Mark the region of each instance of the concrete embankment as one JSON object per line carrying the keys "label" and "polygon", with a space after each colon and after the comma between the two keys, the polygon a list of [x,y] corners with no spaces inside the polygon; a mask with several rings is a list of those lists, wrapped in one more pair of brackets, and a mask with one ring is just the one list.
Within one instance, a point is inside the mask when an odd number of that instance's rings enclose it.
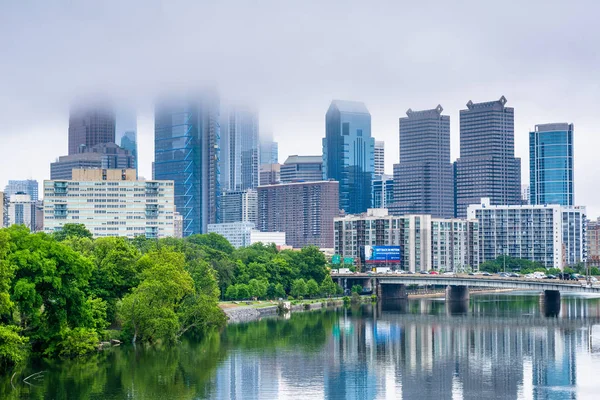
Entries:
{"label": "concrete embankment", "polygon": [[[246,306],[222,308],[228,319],[228,323],[239,323],[255,321],[265,317],[273,316],[277,314],[277,305],[256,308],[251,306]],[[307,311],[324,308],[328,305],[333,306],[338,306],[343,304],[342,299],[328,302],[322,302],[310,303],[291,305],[291,312]]]}

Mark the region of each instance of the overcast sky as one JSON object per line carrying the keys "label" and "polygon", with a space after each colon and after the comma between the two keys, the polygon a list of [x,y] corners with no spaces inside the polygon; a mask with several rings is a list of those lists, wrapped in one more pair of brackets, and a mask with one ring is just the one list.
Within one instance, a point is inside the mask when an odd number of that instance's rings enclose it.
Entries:
{"label": "overcast sky", "polygon": [[320,154],[327,107],[332,99],[363,100],[372,114],[372,134],[386,143],[386,169],[389,174],[398,160],[398,119],[408,110],[430,109],[441,103],[452,124],[452,158],[459,157],[458,111],[471,99],[475,102],[495,100],[504,94],[515,111],[516,155],[522,158],[522,183],[529,182],[528,133],[537,123],[568,122],[575,123],[575,203],[587,206],[590,218],[600,216],[598,151],[600,147],[599,125],[600,31],[597,20],[600,7],[595,1],[388,1],[178,1],[22,1],[0,0],[0,189],[11,179],[49,179],[49,163],[67,152],[68,108],[74,96],[103,92],[134,102],[139,109],[138,126],[140,174],[150,178],[153,155],[153,125],[152,102],[158,92],[175,87],[189,87],[216,81],[223,98],[255,102],[260,110],[262,129],[272,130],[279,145],[281,163],[289,154]]}

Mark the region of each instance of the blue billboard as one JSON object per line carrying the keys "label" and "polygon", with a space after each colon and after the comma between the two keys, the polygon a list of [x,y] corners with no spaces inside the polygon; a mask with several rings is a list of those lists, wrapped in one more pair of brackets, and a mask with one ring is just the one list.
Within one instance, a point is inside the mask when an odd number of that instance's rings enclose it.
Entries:
{"label": "blue billboard", "polygon": [[365,246],[364,249],[365,262],[368,264],[379,263],[385,264],[386,263],[399,263],[401,259],[401,253],[400,246]]}

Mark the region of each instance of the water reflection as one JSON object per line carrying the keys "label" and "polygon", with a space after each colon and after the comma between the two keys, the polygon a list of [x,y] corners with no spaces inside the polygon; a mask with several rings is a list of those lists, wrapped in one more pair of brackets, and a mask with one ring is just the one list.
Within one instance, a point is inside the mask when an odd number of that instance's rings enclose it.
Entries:
{"label": "water reflection", "polygon": [[248,324],[233,325],[199,342],[190,341],[169,349],[151,349],[124,347],[87,362],[30,366],[23,374],[44,368],[49,371],[37,388],[20,385],[14,391],[6,381],[0,390],[13,398],[168,399],[273,399],[277,398],[328,399],[535,399],[595,399],[600,385],[596,376],[600,366],[600,300],[580,297],[563,297],[558,309],[549,310],[539,295],[504,294],[491,296],[472,296],[470,303],[448,304],[441,299],[424,299],[295,314],[288,319],[270,319]]}

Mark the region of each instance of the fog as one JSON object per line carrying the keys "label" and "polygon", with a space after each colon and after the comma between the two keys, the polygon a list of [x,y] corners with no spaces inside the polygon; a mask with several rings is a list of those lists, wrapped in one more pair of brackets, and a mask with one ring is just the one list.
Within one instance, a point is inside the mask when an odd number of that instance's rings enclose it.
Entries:
{"label": "fog", "polygon": [[68,105],[81,94],[104,93],[138,107],[139,174],[150,178],[153,155],[153,103],[158,94],[177,89],[217,85],[223,101],[249,102],[259,107],[261,128],[272,132],[279,143],[280,163],[290,154],[320,154],[326,109],[333,98],[364,101],[372,114],[372,135],[386,143],[386,170],[392,173],[392,164],[398,162],[398,120],[409,107],[415,110],[433,108],[440,103],[452,122],[452,159],[459,156],[458,112],[469,101],[491,101],[504,95],[515,110],[516,155],[522,158],[523,184],[529,181],[528,133],[537,123],[568,122],[575,123],[575,202],[587,206],[590,218],[600,216],[600,198],[597,187],[598,111],[599,31],[597,20],[600,5],[591,1],[418,2],[382,1],[158,1],[0,1],[0,189],[11,179],[49,179],[49,163],[67,152]]}

